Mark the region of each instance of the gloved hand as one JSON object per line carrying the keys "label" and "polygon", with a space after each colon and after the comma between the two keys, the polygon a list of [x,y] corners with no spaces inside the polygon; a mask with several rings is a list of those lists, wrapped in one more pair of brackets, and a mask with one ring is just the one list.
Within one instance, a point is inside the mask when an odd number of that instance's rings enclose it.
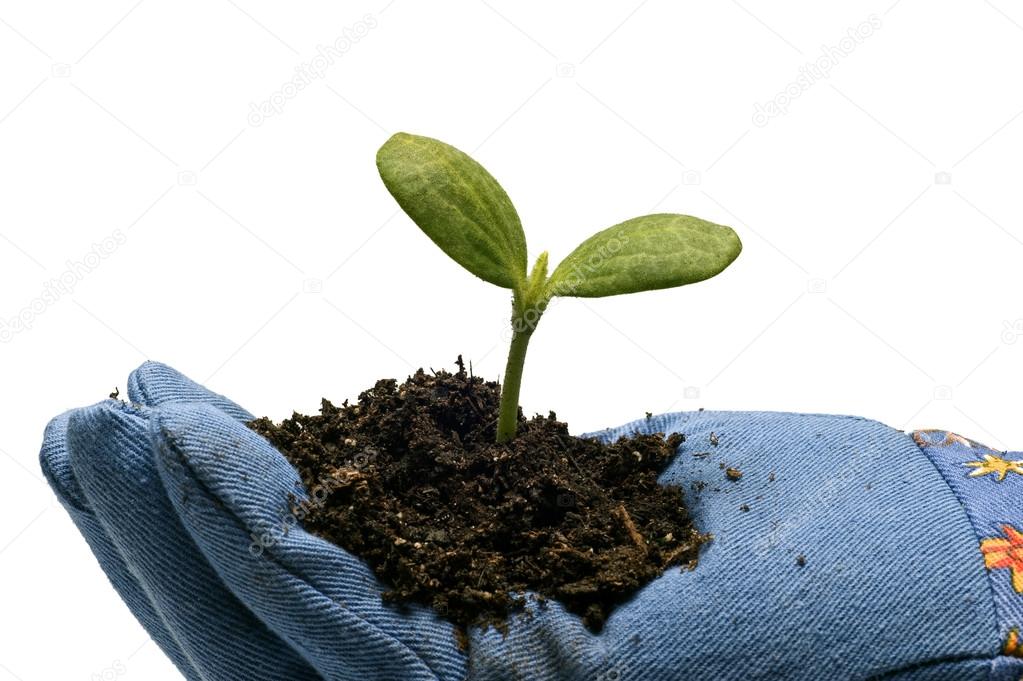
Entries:
{"label": "gloved hand", "polygon": [[[306,498],[297,474],[278,451],[243,425],[249,412],[161,364],[146,363],[129,378],[130,405],[111,400],[59,416],[48,426],[41,455],[43,471],[129,608],[188,679],[233,680],[579,679],[589,681],[687,679],[843,679],[1020,681],[1023,665],[1023,463],[946,432],[902,433],[872,421],[848,417],[770,413],[682,413],[657,416],[593,435],[607,439],[634,432],[684,432],[688,438],[662,480],[683,484],[697,527],[714,535],[694,571],[669,570],[612,613],[602,633],[596,636],[556,603],[512,618],[507,634],[472,629],[467,653],[460,650],[453,627],[422,606],[386,606],[379,597],[383,587],[360,560],[304,531],[290,514],[291,496]],[[723,465],[743,472],[740,480],[727,479]]]}

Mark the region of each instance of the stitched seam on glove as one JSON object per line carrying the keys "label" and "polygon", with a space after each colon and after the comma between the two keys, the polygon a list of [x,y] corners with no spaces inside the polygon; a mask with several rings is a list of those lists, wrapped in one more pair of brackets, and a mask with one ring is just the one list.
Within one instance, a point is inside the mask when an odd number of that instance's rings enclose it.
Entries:
{"label": "stitched seam on glove", "polygon": [[935,668],[943,665],[947,665],[974,662],[983,662],[992,661],[992,658],[985,656],[955,656],[946,658],[940,658],[923,662],[911,664],[881,673],[881,674],[868,677],[863,681],[884,681],[892,678],[897,675],[904,674],[916,671],[922,671]]}
{"label": "stitched seam on glove", "polygon": [[[983,540],[983,535],[971,509],[967,504],[963,496],[949,480],[946,472],[937,464],[929,451],[931,444],[921,441],[919,434],[925,431],[913,431],[912,439],[925,458],[936,468],[939,474],[959,502],[974,534],[979,547]],[[989,570],[985,582],[987,586],[992,608],[996,614],[996,619],[1002,619],[997,616],[1000,610]],[[971,659],[990,659],[991,665],[988,675],[990,681],[995,681],[995,662],[1000,656],[996,655],[992,657],[977,657]],[[996,620],[996,628],[993,634],[993,639],[998,640],[1001,635],[1001,622]]]}

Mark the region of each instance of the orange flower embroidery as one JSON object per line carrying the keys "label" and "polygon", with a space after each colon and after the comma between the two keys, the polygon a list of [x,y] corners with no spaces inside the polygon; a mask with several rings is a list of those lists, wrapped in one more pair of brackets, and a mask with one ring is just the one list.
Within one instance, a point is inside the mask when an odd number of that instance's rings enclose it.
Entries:
{"label": "orange flower embroidery", "polygon": [[980,547],[985,559],[985,564],[988,569],[1007,569],[1011,571],[1012,586],[1017,593],[1023,594],[1023,533],[1009,525],[1004,525],[1002,529],[1005,537],[994,537],[983,540]]}
{"label": "orange flower embroidery", "polygon": [[1020,639],[1020,633],[1018,628],[1013,628],[1009,633],[1003,649],[1003,654],[1007,656],[1011,656],[1023,658],[1023,643]]}

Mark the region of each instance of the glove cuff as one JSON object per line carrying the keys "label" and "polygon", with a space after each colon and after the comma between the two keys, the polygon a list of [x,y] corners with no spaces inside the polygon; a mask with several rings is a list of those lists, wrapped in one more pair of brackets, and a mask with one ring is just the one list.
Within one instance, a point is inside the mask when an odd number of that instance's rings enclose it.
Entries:
{"label": "glove cuff", "polygon": [[992,667],[992,680],[1001,679],[1016,681],[1023,670],[1023,452],[1000,452],[951,432],[942,430],[921,430],[913,433],[914,441],[937,468],[964,508],[975,531],[988,575],[1001,639],[1001,654]]}

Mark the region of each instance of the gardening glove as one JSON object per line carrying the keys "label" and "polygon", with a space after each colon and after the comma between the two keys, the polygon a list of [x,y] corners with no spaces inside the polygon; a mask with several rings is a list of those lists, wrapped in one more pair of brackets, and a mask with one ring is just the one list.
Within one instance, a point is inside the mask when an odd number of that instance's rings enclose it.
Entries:
{"label": "gardening glove", "polygon": [[381,602],[382,586],[363,562],[303,530],[289,510],[310,500],[295,471],[274,447],[243,425],[250,414],[161,364],[147,363],[132,373],[128,405],[111,400],[58,417],[49,425],[41,456],[44,472],[128,606],[188,679],[485,679],[489,680],[842,679],[1020,681],[1023,666],[1023,455],[999,453],[948,432],[926,431],[908,435],[863,418],[812,415],[702,412],[661,415],[592,435],[608,441],[630,433],[681,432],[687,436],[661,482],[683,485],[696,527],[713,535],[694,570],[670,569],[612,612],[601,634],[593,634],[555,601],[512,617],[507,631],[470,629],[467,653],[461,650],[452,626],[421,605],[393,606]]}

